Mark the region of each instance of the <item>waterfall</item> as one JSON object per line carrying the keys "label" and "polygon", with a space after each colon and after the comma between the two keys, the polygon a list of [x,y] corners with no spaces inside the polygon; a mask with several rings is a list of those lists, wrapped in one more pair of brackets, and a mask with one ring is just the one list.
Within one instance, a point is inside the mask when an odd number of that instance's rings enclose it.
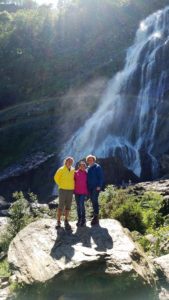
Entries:
{"label": "waterfall", "polygon": [[142,169],[142,157],[145,153],[149,158],[151,162],[151,168],[152,174],[156,174],[158,166],[155,150],[158,147],[155,144],[155,136],[158,130],[159,116],[159,111],[161,108],[161,104],[164,100],[164,93],[167,89],[167,82],[169,78],[164,60],[167,55],[169,46],[169,7],[166,8],[153,14],[141,22],[133,44],[127,51],[126,59],[124,69],[116,74],[114,78],[110,80],[106,89],[100,101],[98,109],[72,137],[65,145],[61,154],[62,158],[67,155],[72,154],[76,161],[91,153],[101,158],[116,156],[122,159],[124,165],[133,171],[136,175],[140,176]]}

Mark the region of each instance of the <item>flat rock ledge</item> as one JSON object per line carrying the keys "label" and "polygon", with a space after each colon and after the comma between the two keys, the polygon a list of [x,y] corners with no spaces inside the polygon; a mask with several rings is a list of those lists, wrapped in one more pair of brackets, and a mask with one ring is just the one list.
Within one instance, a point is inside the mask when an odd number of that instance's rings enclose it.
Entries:
{"label": "flat rock ledge", "polygon": [[114,276],[124,273],[134,273],[143,279],[146,283],[151,284],[153,281],[153,269],[152,265],[137,246],[132,240],[127,230],[124,229],[118,221],[111,219],[100,220],[100,225],[91,227],[88,221],[86,227],[76,228],[76,222],[71,222],[72,231],[67,231],[63,228],[56,230],[56,220],[52,219],[41,219],[30,224],[16,235],[10,245],[8,253],[8,260],[12,267],[13,273],[19,282],[24,282],[28,284],[36,282],[44,282],[54,277],[60,272],[65,270],[77,268],[82,265],[95,261],[104,260],[106,264],[105,272]]}

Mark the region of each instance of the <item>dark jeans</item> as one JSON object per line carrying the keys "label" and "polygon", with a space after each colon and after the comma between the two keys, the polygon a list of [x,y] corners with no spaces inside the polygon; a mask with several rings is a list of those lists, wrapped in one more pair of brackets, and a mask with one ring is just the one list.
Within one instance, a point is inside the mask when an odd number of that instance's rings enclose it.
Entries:
{"label": "dark jeans", "polygon": [[98,215],[99,213],[99,202],[98,204],[99,191],[96,191],[96,189],[92,189],[94,190],[90,190],[89,193],[90,198],[92,203],[94,214],[94,215]]}
{"label": "dark jeans", "polygon": [[85,211],[85,206],[84,204],[86,195],[77,195],[76,193],[75,197],[77,206],[77,210],[78,220],[80,221],[84,221],[86,220]]}

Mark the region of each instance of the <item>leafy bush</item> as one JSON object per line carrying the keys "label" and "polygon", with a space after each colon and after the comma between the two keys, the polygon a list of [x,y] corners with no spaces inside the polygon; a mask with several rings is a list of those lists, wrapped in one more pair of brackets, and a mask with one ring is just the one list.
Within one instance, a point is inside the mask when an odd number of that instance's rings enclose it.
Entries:
{"label": "leafy bush", "polygon": [[100,193],[100,204],[101,202],[100,214],[102,218],[114,218],[120,221],[124,227],[126,227],[132,231],[136,230],[142,233],[151,231],[153,229],[157,228],[163,224],[164,220],[160,211],[163,201],[163,197],[159,193],[153,192],[146,192],[142,195],[135,195],[131,188],[127,189],[116,189],[112,186],[107,186],[104,192]]}
{"label": "leafy bush", "polygon": [[138,243],[141,245],[145,252],[149,252],[151,248],[151,244],[152,245],[150,241],[147,239],[145,238],[147,237],[143,236],[138,239]]}
{"label": "leafy bush", "polygon": [[144,233],[146,229],[143,219],[142,209],[141,208],[139,204],[135,203],[130,203],[129,201],[125,204],[124,204],[119,208],[112,214],[114,218],[120,221],[123,226],[123,227],[127,227],[130,231],[134,231],[135,230],[141,232],[139,233]]}
{"label": "leafy bush", "polygon": [[160,256],[168,254],[169,250],[169,226],[164,227],[160,226],[162,227],[157,228],[154,230],[152,229],[150,234],[151,238],[147,237],[150,235],[146,236],[143,236],[139,237],[137,241],[138,241],[141,246],[143,247],[144,251],[151,253],[154,256]]}
{"label": "leafy bush", "polygon": [[0,277],[6,277],[10,276],[10,273],[9,264],[7,260],[7,259],[2,260],[4,261],[0,261]]}
{"label": "leafy bush", "polygon": [[37,201],[37,196],[32,193],[29,194],[29,201],[26,199],[23,194],[23,192],[16,192],[12,195],[15,201],[9,210],[10,215],[10,219],[8,227],[7,232],[1,236],[0,245],[1,250],[6,251],[7,251],[10,243],[17,233],[27,225],[32,222],[35,218],[34,214],[31,212],[30,207],[30,203],[28,201],[33,202]]}
{"label": "leafy bush", "polygon": [[25,198],[23,194],[23,192],[16,192],[13,194],[13,198],[16,200],[12,205],[9,211],[10,215],[10,231],[13,236],[14,236],[22,229],[33,220],[31,215],[30,212],[30,208],[29,203]]}
{"label": "leafy bush", "polygon": [[111,185],[108,185],[105,190],[105,191],[100,193],[100,201],[101,205],[100,209],[101,217],[103,218],[112,217],[114,212],[123,204],[124,204],[128,201],[129,201],[133,202],[134,198],[132,194],[129,195],[126,191],[126,190],[121,189],[117,189]]}
{"label": "leafy bush", "polygon": [[151,208],[147,210],[143,210],[143,214],[144,222],[148,232],[152,230],[150,229],[155,229],[162,225],[164,221],[164,220],[161,213],[158,212],[158,211]]}
{"label": "leafy bush", "polygon": [[160,211],[161,207],[162,207],[163,199],[162,195],[158,194],[160,193],[149,191],[151,192],[145,192],[142,197],[141,200],[140,204],[143,209],[143,213],[145,225],[147,229],[147,231],[151,231],[149,230],[154,229],[162,225],[164,221],[162,214]]}
{"label": "leafy bush", "polygon": [[133,194],[129,194],[126,190],[120,189],[116,189],[112,186],[108,186],[105,191],[101,193],[100,197],[101,207],[101,217],[104,218],[110,217],[119,220],[123,226],[128,228],[130,231],[136,230],[142,233],[146,230],[144,225],[142,211],[140,205],[137,203],[136,198]]}

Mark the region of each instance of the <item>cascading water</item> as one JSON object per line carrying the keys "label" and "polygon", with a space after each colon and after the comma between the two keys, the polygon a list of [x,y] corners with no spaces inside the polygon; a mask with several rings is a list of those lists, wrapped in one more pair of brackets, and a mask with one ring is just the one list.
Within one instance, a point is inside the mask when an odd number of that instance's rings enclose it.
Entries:
{"label": "cascading water", "polygon": [[[142,158],[145,153],[151,162],[151,172],[155,176],[158,166],[156,156],[156,148],[159,146],[155,144],[155,136],[162,126],[159,117],[162,104],[165,100],[165,93],[168,89],[169,67],[167,60],[166,61],[169,45],[169,6],[163,10],[157,12],[150,16],[141,23],[136,35],[134,44],[128,50],[124,69],[120,72],[110,81],[97,110],[74,135],[65,146],[61,154],[62,158],[67,155],[71,154],[78,160],[90,153],[93,153],[99,157],[103,158],[113,156],[119,156],[123,161],[124,165],[133,171],[136,175],[140,176],[142,168]],[[165,139],[162,143],[165,144]]]}

